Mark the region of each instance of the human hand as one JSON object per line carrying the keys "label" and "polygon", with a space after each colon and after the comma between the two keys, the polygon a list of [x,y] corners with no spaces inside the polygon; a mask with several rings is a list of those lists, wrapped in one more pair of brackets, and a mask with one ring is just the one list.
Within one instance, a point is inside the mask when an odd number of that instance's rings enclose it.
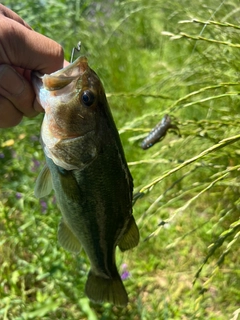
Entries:
{"label": "human hand", "polygon": [[0,128],[5,128],[15,126],[21,121],[23,116],[29,117],[33,117],[43,110],[36,98],[31,82],[31,71],[36,70],[43,74],[47,73],[51,73],[63,67],[64,59],[62,47],[54,41],[32,30],[30,26],[25,22],[14,12],[0,4]]}

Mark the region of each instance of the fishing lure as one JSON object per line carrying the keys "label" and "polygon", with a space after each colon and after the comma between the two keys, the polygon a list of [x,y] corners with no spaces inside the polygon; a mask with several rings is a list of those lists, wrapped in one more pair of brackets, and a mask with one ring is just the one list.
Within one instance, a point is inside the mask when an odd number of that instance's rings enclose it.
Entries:
{"label": "fishing lure", "polygon": [[180,132],[178,127],[174,124],[171,123],[171,119],[169,115],[167,114],[165,114],[162,120],[152,129],[148,135],[143,141],[141,145],[142,149],[145,150],[151,147],[156,143],[160,141],[164,138],[167,133],[168,130],[170,129],[174,129],[173,131],[178,132],[178,133],[180,137]]}

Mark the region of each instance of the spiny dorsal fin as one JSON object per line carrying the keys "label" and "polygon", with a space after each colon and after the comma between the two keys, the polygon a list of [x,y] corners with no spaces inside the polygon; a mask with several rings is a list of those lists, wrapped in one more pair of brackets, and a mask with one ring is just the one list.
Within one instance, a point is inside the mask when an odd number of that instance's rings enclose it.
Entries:
{"label": "spiny dorsal fin", "polygon": [[79,241],[66,224],[63,219],[61,219],[58,229],[58,239],[59,243],[62,247],[68,251],[75,253],[78,253],[81,249],[81,245]]}
{"label": "spiny dorsal fin", "polygon": [[35,189],[34,190],[34,194],[36,198],[41,198],[46,196],[51,192],[52,188],[52,180],[50,171],[47,165],[45,164],[36,181]]}
{"label": "spiny dorsal fin", "polygon": [[130,249],[138,245],[139,241],[139,231],[133,216],[132,216],[128,223],[128,225],[125,232],[124,233],[119,242],[118,245],[121,251],[125,251]]}

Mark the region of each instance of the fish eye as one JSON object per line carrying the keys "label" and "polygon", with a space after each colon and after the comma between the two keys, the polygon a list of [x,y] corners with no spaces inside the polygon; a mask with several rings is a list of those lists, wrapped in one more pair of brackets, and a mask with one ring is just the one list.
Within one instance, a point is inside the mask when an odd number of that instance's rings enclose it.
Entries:
{"label": "fish eye", "polygon": [[84,105],[89,107],[90,106],[92,105],[95,99],[95,96],[93,92],[89,90],[85,90],[82,94],[81,98],[83,103],[84,103]]}

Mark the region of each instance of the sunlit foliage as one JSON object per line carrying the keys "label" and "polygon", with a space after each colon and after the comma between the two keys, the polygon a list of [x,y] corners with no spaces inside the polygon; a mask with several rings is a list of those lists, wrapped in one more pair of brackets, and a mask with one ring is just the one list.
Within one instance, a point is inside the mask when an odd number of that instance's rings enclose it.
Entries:
{"label": "sunlit foliage", "polygon": [[[240,234],[239,205],[240,106],[239,102],[240,78],[240,22],[238,1],[227,0],[220,2],[216,0],[204,1],[166,1],[160,0],[112,1],[48,0],[30,1],[17,0],[2,2],[15,11],[37,31],[54,39],[64,47],[66,60],[70,58],[71,50],[80,39],[82,43],[81,53],[88,57],[90,66],[94,69],[103,81],[114,118],[120,133],[126,155],[134,180],[136,199],[133,211],[141,232],[141,242],[137,248],[126,253],[117,255],[118,265],[130,298],[130,303],[125,310],[106,304],[101,306],[90,303],[83,293],[88,267],[88,259],[83,253],[75,257],[59,247],[56,240],[56,231],[60,216],[54,196],[39,201],[33,197],[34,182],[44,162],[43,152],[38,141],[42,116],[32,119],[25,119],[17,128],[0,130],[0,318],[7,319],[150,319],[238,319],[240,297],[239,242]],[[170,133],[160,142],[144,152],[140,146],[143,139],[166,113],[170,114],[180,130],[181,136]]]}

